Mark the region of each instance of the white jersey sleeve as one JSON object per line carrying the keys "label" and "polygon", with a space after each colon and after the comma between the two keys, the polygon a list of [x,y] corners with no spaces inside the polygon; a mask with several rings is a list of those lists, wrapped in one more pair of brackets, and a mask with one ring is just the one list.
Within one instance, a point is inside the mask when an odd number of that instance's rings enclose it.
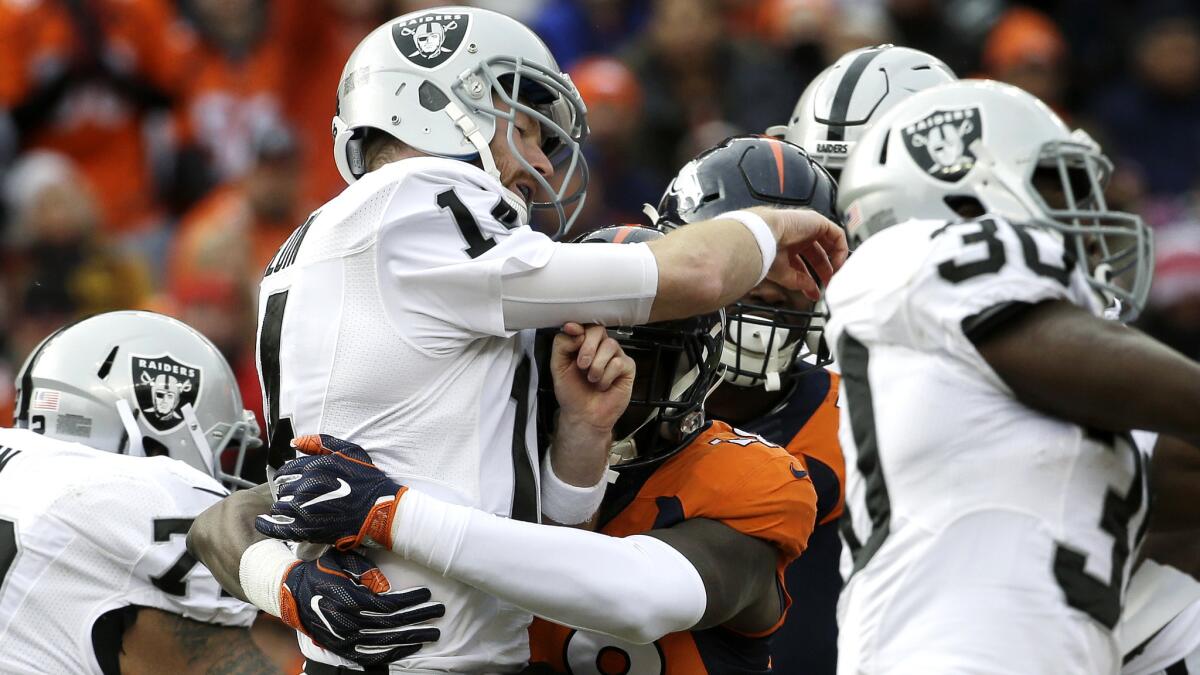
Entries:
{"label": "white jersey sleeve", "polygon": [[[499,195],[499,187],[490,176],[458,161],[408,159],[380,224],[378,249],[381,293],[400,333],[420,347],[438,349],[483,336],[508,337],[520,329],[557,325],[569,320],[626,323],[647,319],[657,285],[657,266],[646,245],[581,247],[554,243],[546,236],[516,222],[516,214]],[[579,282],[567,287],[561,281],[568,275]],[[538,274],[555,260],[549,274]]]}
{"label": "white jersey sleeve", "polygon": [[1037,228],[1011,224],[995,216],[964,222],[910,221],[885,230],[862,244],[830,284],[826,297],[832,313],[830,333],[839,336],[844,332],[865,343],[887,343],[945,354],[976,368],[990,380],[1004,387],[976,350],[969,335],[1016,304],[1033,304],[1050,300],[1064,300],[1099,314],[1100,307],[1081,270],[1056,234]]}
{"label": "white jersey sleeve", "polygon": [[253,607],[223,592],[210,571],[186,552],[185,539],[194,519],[228,493],[216,481],[174,460],[166,458],[137,458],[146,463],[137,473],[98,475],[94,488],[85,491],[67,491],[52,507],[52,520],[87,533],[99,554],[128,565],[130,573],[124,593],[127,604],[153,607],[197,621],[232,626],[249,626],[257,614]]}

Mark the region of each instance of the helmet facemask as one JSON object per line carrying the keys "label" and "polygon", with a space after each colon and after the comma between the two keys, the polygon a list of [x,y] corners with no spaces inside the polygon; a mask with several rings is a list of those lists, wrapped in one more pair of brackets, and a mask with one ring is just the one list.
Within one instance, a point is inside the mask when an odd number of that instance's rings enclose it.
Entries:
{"label": "helmet facemask", "polygon": [[610,464],[625,466],[641,464],[669,456],[704,426],[704,401],[720,382],[722,369],[720,363],[723,323],[711,314],[689,319],[629,328],[612,329],[609,334],[619,341],[624,352],[637,363],[637,373],[629,406],[615,426]]}
{"label": "helmet facemask", "polygon": [[[553,211],[557,219],[555,238],[560,238],[569,231],[585,200],[588,181],[588,168],[580,146],[587,136],[586,107],[568,77],[539,64],[517,57],[497,56],[485,60],[458,78],[450,89],[464,109],[477,111],[507,121],[506,141],[514,159],[536,181],[547,201],[530,201],[531,208]],[[543,142],[542,149],[554,167],[556,188],[520,152],[514,138],[515,121],[519,113],[526,113],[541,126]],[[478,150],[484,169],[498,178],[498,172],[489,147],[465,116],[456,121]],[[490,87],[494,102],[489,104],[484,97],[484,86]],[[503,102],[507,109],[496,106],[495,101]],[[565,211],[573,204],[574,208],[570,216]],[[524,210],[524,200],[516,206]]]}
{"label": "helmet facemask", "polygon": [[1072,140],[1046,142],[1040,149],[1037,163],[1027,179],[1027,187],[1046,219],[1036,219],[1038,224],[1063,233],[1069,251],[1080,261],[1087,261],[1088,283],[1109,302],[1107,314],[1124,321],[1133,321],[1143,308],[1147,299],[1153,270],[1153,249],[1152,234],[1138,215],[1109,210],[1103,193],[1112,173],[1112,163],[1092,144]]}
{"label": "helmet facemask", "polygon": [[790,379],[831,363],[832,359],[823,337],[824,326],[828,319],[828,313],[822,302],[810,309],[804,310],[760,304],[742,300],[727,309],[726,337],[721,361],[726,367],[724,379],[732,385],[743,387],[763,386],[767,391],[777,391],[782,387],[784,378]]}

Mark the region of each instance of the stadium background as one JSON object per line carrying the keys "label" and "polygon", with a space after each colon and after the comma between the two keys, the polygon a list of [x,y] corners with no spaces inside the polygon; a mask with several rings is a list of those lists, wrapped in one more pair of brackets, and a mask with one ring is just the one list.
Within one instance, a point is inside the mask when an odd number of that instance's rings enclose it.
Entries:
{"label": "stadium background", "polygon": [[[268,258],[309,212],[342,189],[330,152],[329,125],[341,66],[358,40],[388,17],[441,3],[406,0],[0,0],[0,349],[0,424],[10,422],[13,376],[25,355],[51,330],[80,316],[118,308],[153,308],[187,321],[214,340],[234,365],[249,409],[262,409],[253,360],[256,284]],[[1200,350],[1200,3],[1183,0],[1067,0],[1034,4],[990,0],[480,0],[474,4],[504,11],[535,27],[579,87],[590,109],[592,182],[583,225],[639,221],[642,202],[656,202],[668,180],[686,159],[727,136],[785,122],[801,90],[820,70],[849,49],[885,42],[921,48],[943,58],[960,76],[992,77],[1025,87],[1100,140],[1118,167],[1109,200],[1143,215],[1156,231],[1158,268],[1143,328],[1196,359]]]}

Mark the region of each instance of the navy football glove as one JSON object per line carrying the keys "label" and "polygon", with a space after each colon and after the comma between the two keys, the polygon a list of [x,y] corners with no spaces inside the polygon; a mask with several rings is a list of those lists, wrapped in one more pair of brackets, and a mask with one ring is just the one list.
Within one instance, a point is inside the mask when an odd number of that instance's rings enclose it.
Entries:
{"label": "navy football glove", "polygon": [[419,650],[423,644],[438,641],[441,631],[424,623],[444,615],[444,605],[430,601],[431,595],[427,587],[391,592],[389,582],[371,560],[356,553],[330,550],[316,560],[299,562],[288,571],[281,589],[281,613],[284,623],[307,635],[323,648],[365,666],[380,664],[406,658]]}
{"label": "navy football glove", "polygon": [[376,545],[392,549],[391,531],[396,507],[407,488],[390,479],[374,465],[365,451],[358,445],[323,434],[302,436],[293,440],[292,445],[305,455],[282,465],[274,480],[278,494],[270,513],[256,517],[255,528],[263,534],[278,539],[334,545],[338,550],[347,551],[362,545]]}

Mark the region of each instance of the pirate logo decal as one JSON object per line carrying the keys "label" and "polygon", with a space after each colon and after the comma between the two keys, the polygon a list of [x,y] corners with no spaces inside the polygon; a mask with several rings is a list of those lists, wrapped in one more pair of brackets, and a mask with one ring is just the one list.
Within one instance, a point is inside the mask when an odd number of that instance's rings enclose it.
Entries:
{"label": "pirate logo decal", "polygon": [[932,178],[953,183],[964,177],[974,166],[976,158],[971,148],[973,143],[982,138],[982,123],[978,107],[934,111],[925,117],[904,127],[902,131],[904,141],[910,155]]}
{"label": "pirate logo decal", "polygon": [[168,355],[145,357],[136,355],[132,357],[132,374],[137,404],[145,420],[154,428],[162,432],[170,431],[184,422],[180,409],[185,404],[196,406],[201,384],[201,372],[199,368],[183,364]]}
{"label": "pirate logo decal", "polygon": [[408,60],[417,65],[431,69],[440,65],[450,58],[460,47],[466,34],[470,17],[466,14],[450,13],[451,14],[431,13],[392,25],[392,37],[399,50]]}

